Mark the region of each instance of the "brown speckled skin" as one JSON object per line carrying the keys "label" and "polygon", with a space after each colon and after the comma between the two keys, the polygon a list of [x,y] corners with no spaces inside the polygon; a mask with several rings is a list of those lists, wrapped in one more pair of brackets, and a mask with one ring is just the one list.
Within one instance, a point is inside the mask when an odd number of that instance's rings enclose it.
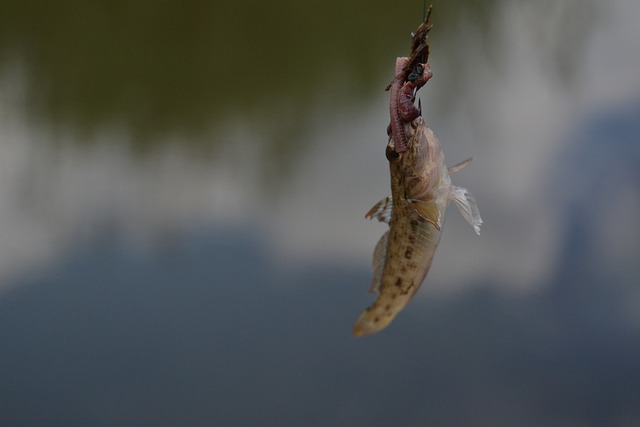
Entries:
{"label": "brown speckled skin", "polygon": [[[441,230],[418,213],[414,207],[415,203],[426,203],[435,202],[439,215],[441,227],[450,197],[452,187],[439,141],[425,123],[422,117],[418,117],[412,122],[404,125],[404,132],[408,137],[406,150],[395,159],[390,160],[391,183],[393,208],[387,244],[386,258],[376,301],[361,314],[354,325],[353,334],[360,336],[377,332],[388,326],[393,319],[409,302],[421,285],[429,270],[437,247],[440,240]],[[390,139],[389,146],[394,149],[394,142]]]}

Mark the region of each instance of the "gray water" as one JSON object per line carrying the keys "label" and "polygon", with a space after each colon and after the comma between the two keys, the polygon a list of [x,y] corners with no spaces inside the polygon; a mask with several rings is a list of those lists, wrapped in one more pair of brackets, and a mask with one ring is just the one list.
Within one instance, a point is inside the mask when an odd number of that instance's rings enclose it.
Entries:
{"label": "gray water", "polygon": [[392,78],[394,58],[408,53],[409,33],[419,24],[423,5],[408,3],[404,10],[369,2],[336,3],[247,2],[237,5],[168,2],[132,5],[125,2],[58,2],[49,6],[5,1],[0,25],[0,425],[338,425],[532,425],[631,426],[640,423],[640,344],[639,289],[640,215],[640,49],[636,21],[640,8],[635,2],[522,1],[435,2],[430,59],[434,77],[420,93],[425,119],[441,140],[449,165],[474,155],[475,163],[452,177],[455,183],[469,188],[478,200],[485,224],[480,238],[452,208],[431,273],[414,301],[385,332],[358,340],[349,334],[354,318],[369,304],[370,256],[385,226],[364,220],[364,213],[389,191],[385,149],[388,95],[383,89]]}

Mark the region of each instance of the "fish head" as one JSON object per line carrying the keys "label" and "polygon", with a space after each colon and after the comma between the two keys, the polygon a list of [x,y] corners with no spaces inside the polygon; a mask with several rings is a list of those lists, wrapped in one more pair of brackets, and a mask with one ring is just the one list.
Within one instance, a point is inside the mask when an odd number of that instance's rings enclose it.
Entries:
{"label": "fish head", "polygon": [[434,193],[444,180],[448,180],[448,175],[444,161],[444,157],[440,143],[435,135],[426,125],[422,117],[418,117],[409,124],[405,125],[405,131],[407,135],[407,149],[399,154],[395,149],[394,142],[392,138],[386,148],[386,156],[389,161],[392,175],[405,177],[406,196],[424,198],[429,193]]}

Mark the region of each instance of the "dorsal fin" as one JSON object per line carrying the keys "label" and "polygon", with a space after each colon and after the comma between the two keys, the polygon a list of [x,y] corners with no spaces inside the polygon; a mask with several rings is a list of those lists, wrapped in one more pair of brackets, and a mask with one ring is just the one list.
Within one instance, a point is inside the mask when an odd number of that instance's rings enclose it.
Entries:
{"label": "dorsal fin", "polygon": [[448,173],[453,173],[458,171],[462,169],[471,163],[474,159],[475,158],[471,157],[467,159],[452,166],[448,168]]}

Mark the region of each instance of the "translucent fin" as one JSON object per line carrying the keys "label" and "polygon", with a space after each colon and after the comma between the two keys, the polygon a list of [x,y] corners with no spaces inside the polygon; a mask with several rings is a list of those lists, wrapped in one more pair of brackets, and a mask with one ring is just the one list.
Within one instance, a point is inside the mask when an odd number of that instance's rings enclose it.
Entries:
{"label": "translucent fin", "polygon": [[475,200],[472,194],[465,188],[454,186],[452,192],[452,198],[458,208],[463,216],[474,229],[476,234],[480,235],[480,227],[483,223]]}
{"label": "translucent fin", "polygon": [[409,200],[409,201],[419,215],[431,223],[439,230],[441,230],[442,224],[439,210],[435,202],[424,202],[416,200]]}
{"label": "translucent fin", "polygon": [[375,218],[381,222],[390,223],[393,209],[393,204],[391,196],[387,196],[374,205],[370,210],[366,213],[365,218],[370,219]]}
{"label": "translucent fin", "polygon": [[389,231],[386,231],[381,237],[375,247],[373,257],[373,269],[374,275],[372,283],[369,292],[374,293],[379,293],[379,289],[381,284],[382,279],[382,275],[384,268],[386,258],[387,248],[387,243]]}
{"label": "translucent fin", "polygon": [[458,171],[462,169],[471,163],[474,159],[475,158],[471,157],[467,159],[452,166],[448,168],[448,173],[453,173]]}

